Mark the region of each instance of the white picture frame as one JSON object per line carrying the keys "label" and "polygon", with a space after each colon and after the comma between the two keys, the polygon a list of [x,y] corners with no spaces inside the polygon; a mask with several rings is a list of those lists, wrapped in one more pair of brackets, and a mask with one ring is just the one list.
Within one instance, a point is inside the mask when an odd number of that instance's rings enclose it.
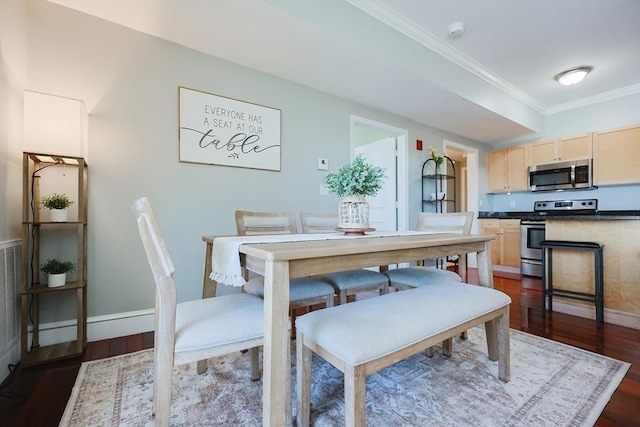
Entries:
{"label": "white picture frame", "polygon": [[281,167],[281,110],[179,86],[179,161],[183,162],[279,171]]}

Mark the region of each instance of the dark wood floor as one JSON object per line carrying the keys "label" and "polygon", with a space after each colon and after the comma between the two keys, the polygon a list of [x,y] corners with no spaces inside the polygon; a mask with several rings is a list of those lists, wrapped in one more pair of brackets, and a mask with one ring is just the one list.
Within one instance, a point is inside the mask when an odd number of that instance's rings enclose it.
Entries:
{"label": "dark wood floor", "polygon": [[[603,412],[596,425],[601,427],[616,426],[640,426],[640,331],[606,323],[600,330],[595,329],[594,321],[560,313],[555,313],[543,320],[541,316],[541,280],[517,276],[505,277],[495,276],[494,286],[510,295],[513,301],[511,308],[511,327],[517,329],[632,363],[631,368]],[[135,335],[89,343],[83,357],[24,369],[17,367],[0,388],[0,426],[35,426],[39,427],[58,426],[82,361],[94,360],[153,347],[153,333]],[[469,283],[477,282],[477,274],[472,269],[469,274]]]}

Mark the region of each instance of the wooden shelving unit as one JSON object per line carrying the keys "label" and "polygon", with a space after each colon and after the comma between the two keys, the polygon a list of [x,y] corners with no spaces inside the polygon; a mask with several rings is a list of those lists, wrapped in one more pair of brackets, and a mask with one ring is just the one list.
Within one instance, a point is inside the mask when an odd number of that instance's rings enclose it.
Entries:
{"label": "wooden shelving unit", "polygon": [[[82,354],[87,342],[87,314],[86,309],[87,293],[87,220],[88,168],[83,157],[64,156],[49,154],[24,152],[23,157],[23,219],[22,223],[23,239],[22,252],[21,317],[21,365],[26,366],[36,365],[56,360],[78,356]],[[35,174],[45,168],[62,164],[67,168],[77,168],[77,221],[59,222],[40,221],[40,178]],[[64,286],[51,288],[41,282],[39,268],[41,262],[40,257],[41,233],[42,228],[56,228],[62,233],[75,233],[77,240],[77,281],[67,282]],[[45,293],[76,292],[76,340],[40,347],[40,297]],[[31,346],[29,346],[29,325],[32,326]]]}

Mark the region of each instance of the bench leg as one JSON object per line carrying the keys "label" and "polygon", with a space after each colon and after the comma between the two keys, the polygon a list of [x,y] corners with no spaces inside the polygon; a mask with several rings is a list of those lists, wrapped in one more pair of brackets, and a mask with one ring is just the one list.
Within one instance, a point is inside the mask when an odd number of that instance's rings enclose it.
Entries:
{"label": "bench leg", "polygon": [[432,358],[434,355],[434,348],[432,347],[430,347],[426,349],[425,353],[428,358]]}
{"label": "bench leg", "polygon": [[249,350],[250,354],[251,374],[251,380],[256,381],[260,379],[259,360],[259,347],[254,347]]}
{"label": "bench leg", "polygon": [[499,375],[499,379],[504,382],[508,382],[510,379],[510,338],[509,315],[509,307],[506,306],[503,314],[496,320],[497,326],[497,335],[499,354],[498,365]]}
{"label": "bench leg", "polygon": [[201,360],[197,362],[197,373],[200,374],[204,373],[207,369],[207,360]]}
{"label": "bench leg", "polygon": [[364,427],[366,419],[365,394],[366,392],[364,368],[361,366],[346,366],[344,374],[345,413],[345,427]]}
{"label": "bench leg", "polygon": [[311,386],[312,362],[312,351],[303,344],[304,338],[302,333],[298,330],[296,340],[296,390],[297,388],[296,399],[297,410],[296,419],[296,425],[299,427],[308,427],[310,424],[310,408]]}

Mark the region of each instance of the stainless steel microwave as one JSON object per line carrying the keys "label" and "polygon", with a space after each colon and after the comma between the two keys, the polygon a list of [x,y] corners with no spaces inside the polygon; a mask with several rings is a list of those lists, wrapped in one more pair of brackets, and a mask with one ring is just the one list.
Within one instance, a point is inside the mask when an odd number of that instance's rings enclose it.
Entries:
{"label": "stainless steel microwave", "polygon": [[547,191],[560,190],[583,189],[593,188],[592,175],[592,159],[586,159],[573,161],[533,166],[529,167],[529,191]]}

